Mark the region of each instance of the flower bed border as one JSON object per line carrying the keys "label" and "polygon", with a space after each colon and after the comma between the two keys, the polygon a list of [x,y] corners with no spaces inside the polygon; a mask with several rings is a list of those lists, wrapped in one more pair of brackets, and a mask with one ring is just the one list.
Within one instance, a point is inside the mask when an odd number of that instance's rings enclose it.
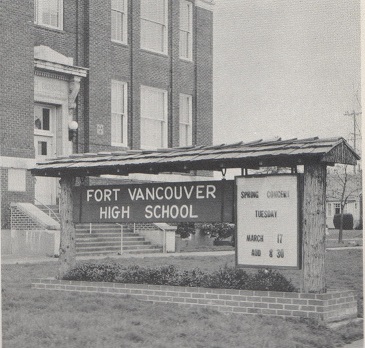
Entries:
{"label": "flower bed border", "polygon": [[350,290],[335,290],[322,294],[286,292],[239,290],[159,285],[135,284],[58,280],[54,279],[36,279],[32,281],[31,288],[36,289],[74,291],[85,293],[104,293],[118,295],[128,295],[143,301],[149,301],[155,303],[171,303],[193,307],[199,306],[211,308],[223,312],[258,315],[312,318],[328,322],[352,319],[357,318],[357,310],[356,291]]}

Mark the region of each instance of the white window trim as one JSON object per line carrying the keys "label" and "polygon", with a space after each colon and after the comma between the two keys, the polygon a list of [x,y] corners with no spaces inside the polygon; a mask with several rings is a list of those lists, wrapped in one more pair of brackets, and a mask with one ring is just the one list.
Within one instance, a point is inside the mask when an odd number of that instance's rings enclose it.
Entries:
{"label": "white window trim", "polygon": [[58,0],[59,12],[59,26],[54,26],[46,24],[39,22],[39,10],[40,12],[39,4],[38,0],[34,0],[34,23],[40,26],[59,30],[63,30],[63,0]]}
{"label": "white window trim", "polygon": [[[181,125],[188,126],[189,126],[189,136],[190,144],[181,145],[180,132],[179,133],[179,145],[182,146],[191,146],[192,144],[193,138],[192,133],[193,133],[192,114],[192,95],[184,94],[180,94],[180,99],[179,118],[179,131],[181,126]],[[189,102],[189,123],[182,122],[180,117],[181,107],[181,102],[183,98],[187,98]]]}
{"label": "white window trim", "polygon": [[[123,147],[127,147],[128,145],[128,92],[128,86],[126,82],[118,80],[111,80],[111,94],[113,89],[113,84],[119,85],[122,86],[123,90],[124,100],[123,102],[124,108],[123,112],[120,114],[123,118],[123,128],[124,134],[122,134],[122,138],[125,139],[125,142],[117,142],[113,141],[111,133],[111,143],[112,146]],[[113,123],[112,122],[113,114],[113,110],[111,108],[111,131],[112,132]],[[112,108],[113,103],[111,101],[111,107]]]}
{"label": "white window trim", "polygon": [[[179,55],[180,59],[188,61],[192,61],[193,59],[193,3],[190,2],[185,0],[180,0],[182,4],[183,3],[184,3],[188,6],[189,10],[190,20],[189,27],[188,31],[181,29],[181,23],[179,23],[179,34],[182,32],[191,34],[190,35],[190,41],[188,42],[189,48],[189,57],[183,56],[180,51],[180,41],[179,44]],[[179,42],[180,40],[180,34],[179,36]]]}
{"label": "white window trim", "polygon": [[[164,111],[162,124],[163,130],[163,139],[161,139],[163,143],[161,147],[158,148],[168,148],[168,94],[166,90],[158,88],[142,85],[141,86],[141,108],[142,106],[142,93],[143,91],[154,90],[159,92],[163,92],[164,98]],[[141,131],[141,137],[140,141],[141,145],[141,149],[152,150],[154,150],[159,149],[153,146],[151,146],[147,144],[143,144],[143,135]],[[143,117],[142,113],[142,109],[141,111],[141,116],[140,114],[141,119],[143,118],[148,119],[157,120],[153,118],[149,117]]]}
{"label": "white window trim", "polygon": [[[118,40],[111,37],[111,41],[118,43],[127,44],[128,36],[128,0],[125,0],[124,3],[124,7],[123,12],[120,11],[111,7],[111,16],[113,12],[117,12],[122,14],[123,24],[122,22],[123,28],[123,35],[122,40]],[[111,3],[112,5],[112,0]],[[111,35],[112,37],[112,32]]]}
{"label": "white window trim", "polygon": [[[164,0],[165,10],[164,23],[157,22],[153,20],[146,18],[142,17],[142,13],[140,19],[141,32],[143,32],[142,31],[142,21],[146,21],[157,24],[161,25],[163,28],[163,50],[161,51],[155,50],[148,47],[144,47],[143,45],[142,38],[141,41],[140,40],[141,49],[155,53],[159,54],[168,55],[168,19],[169,1],[165,0]],[[142,33],[141,33],[141,37],[142,37]]]}

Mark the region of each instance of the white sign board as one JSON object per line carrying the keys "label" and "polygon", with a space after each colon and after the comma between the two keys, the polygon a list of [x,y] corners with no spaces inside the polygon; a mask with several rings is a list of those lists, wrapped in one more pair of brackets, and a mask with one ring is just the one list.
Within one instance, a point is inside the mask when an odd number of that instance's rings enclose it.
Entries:
{"label": "white sign board", "polygon": [[258,176],[236,177],[236,225],[237,231],[236,250],[237,266],[256,267],[289,268],[299,268],[299,222],[298,175],[275,175],[273,176]]}

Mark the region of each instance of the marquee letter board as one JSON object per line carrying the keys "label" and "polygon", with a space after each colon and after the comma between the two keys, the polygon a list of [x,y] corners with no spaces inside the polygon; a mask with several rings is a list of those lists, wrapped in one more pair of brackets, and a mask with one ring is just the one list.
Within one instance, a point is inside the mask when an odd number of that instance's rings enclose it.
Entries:
{"label": "marquee letter board", "polygon": [[288,268],[300,268],[299,207],[298,185],[299,185],[298,175],[284,174],[283,175],[257,176],[236,177],[236,226],[237,230],[236,241],[236,263],[238,267]]}

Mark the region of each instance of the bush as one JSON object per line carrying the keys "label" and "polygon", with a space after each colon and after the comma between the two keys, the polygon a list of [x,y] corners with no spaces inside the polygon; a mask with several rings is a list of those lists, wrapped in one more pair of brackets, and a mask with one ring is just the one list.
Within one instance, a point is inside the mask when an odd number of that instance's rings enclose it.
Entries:
{"label": "bush", "polygon": [[176,234],[179,234],[181,238],[188,238],[191,234],[195,234],[195,224],[190,222],[184,222],[182,223],[178,223],[176,231]]}
{"label": "bush", "polygon": [[[352,230],[353,228],[353,218],[352,214],[343,214],[343,229],[346,230]],[[334,226],[336,229],[340,229],[340,222],[341,214],[335,214],[333,220]]]}
{"label": "bush", "polygon": [[117,276],[123,269],[121,265],[114,263],[102,264],[84,263],[70,270],[63,278],[65,280],[80,280],[100,282],[114,282]]}
{"label": "bush", "polygon": [[112,282],[141,284],[164,285],[215,288],[232,289],[292,292],[296,290],[292,283],[279,273],[275,271],[260,270],[254,274],[248,274],[244,270],[232,267],[224,267],[210,274],[202,271],[198,268],[186,271],[179,270],[172,265],[155,268],[144,268],[137,266],[131,266],[124,268],[118,264],[98,264],[86,263],[78,266],[67,273],[63,278],[65,280],[90,281],[103,282],[101,281]]}
{"label": "bush", "polygon": [[212,237],[216,237],[216,240],[225,239],[231,237],[235,234],[235,226],[234,224],[226,223],[202,223],[199,230],[206,234],[210,234]]}

